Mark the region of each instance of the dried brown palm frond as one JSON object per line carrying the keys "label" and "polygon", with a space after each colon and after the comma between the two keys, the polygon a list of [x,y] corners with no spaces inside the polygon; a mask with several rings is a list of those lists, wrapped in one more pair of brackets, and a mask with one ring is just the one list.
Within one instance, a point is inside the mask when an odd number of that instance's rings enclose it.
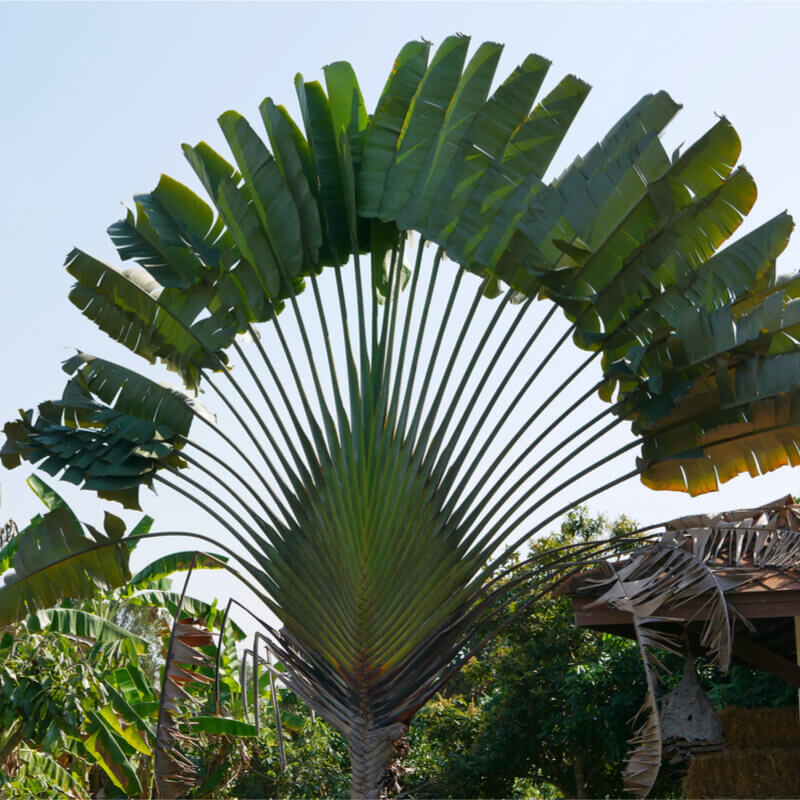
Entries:
{"label": "dried brown palm frond", "polygon": [[700,560],[711,563],[716,573],[732,574],[732,570],[744,581],[763,577],[763,569],[792,570],[800,568],[800,504],[795,503],[791,496],[786,496],[758,508],[729,511],[714,515],[698,515],[679,518],[665,524],[665,536],[673,536],[686,543]]}
{"label": "dried brown palm frond", "polygon": [[174,798],[186,796],[196,784],[195,766],[182,750],[182,745],[195,741],[194,737],[180,731],[181,726],[187,724],[183,708],[188,704],[199,704],[198,700],[187,690],[187,684],[212,684],[212,679],[200,673],[198,667],[211,667],[211,661],[199,648],[214,644],[214,636],[201,622],[183,615],[183,601],[194,564],[193,560],[186,579],[175,614],[165,661],[156,735],[155,756],[155,775],[159,797]]}
{"label": "dried brown palm frond", "polygon": [[741,584],[741,580],[716,573],[708,562],[686,549],[678,541],[666,539],[648,545],[633,553],[629,561],[613,570],[613,577],[600,580],[597,585],[606,590],[588,606],[595,607],[603,604],[629,612],[639,621],[667,622],[673,619],[668,615],[659,615],[659,609],[674,609],[697,600],[704,601],[696,615],[706,617],[700,641],[724,670],[730,663],[732,640],[732,613],[725,599],[726,592]]}
{"label": "dried brown palm frond", "polygon": [[655,782],[661,765],[663,746],[660,721],[656,693],[656,683],[652,661],[656,658],[649,648],[658,646],[653,637],[656,632],[637,620],[634,615],[633,622],[637,642],[645,669],[647,684],[647,692],[645,701],[637,714],[636,720],[644,715],[644,719],[629,741],[628,759],[624,767],[622,775],[625,788],[641,797],[646,797]]}
{"label": "dried brown palm frond", "polygon": [[604,602],[631,613],[634,631],[645,671],[647,690],[645,701],[633,721],[645,717],[629,741],[628,758],[622,773],[624,788],[640,797],[646,797],[657,779],[662,759],[663,746],[656,690],[659,672],[663,669],[656,651],[665,649],[676,652],[680,643],[672,636],[654,627],[653,623],[662,622],[664,618],[655,618],[643,612],[656,607],[654,603],[661,600],[664,594],[656,593],[656,597],[651,597],[655,575],[651,581],[647,577],[631,578],[637,574],[636,566],[649,561],[658,563],[659,558],[649,559],[648,555],[652,553],[659,555],[657,546],[646,548],[628,564],[618,568],[609,564],[612,577],[606,581],[612,584],[608,589],[592,606]]}
{"label": "dried brown palm frond", "polygon": [[800,507],[789,494],[757,508],[731,510],[715,514],[691,515],[677,518],[664,524],[665,530],[684,531],[695,529],[733,526],[738,527],[755,527],[774,530],[800,531]]}

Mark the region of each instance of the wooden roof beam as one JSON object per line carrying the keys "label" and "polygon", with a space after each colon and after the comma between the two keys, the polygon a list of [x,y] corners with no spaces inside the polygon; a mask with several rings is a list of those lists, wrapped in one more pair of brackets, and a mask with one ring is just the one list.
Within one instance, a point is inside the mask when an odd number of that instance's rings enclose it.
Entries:
{"label": "wooden roof beam", "polygon": [[763,671],[767,672],[797,688],[800,689],[800,667],[758,643],[737,632],[733,641],[733,654],[741,660]]}

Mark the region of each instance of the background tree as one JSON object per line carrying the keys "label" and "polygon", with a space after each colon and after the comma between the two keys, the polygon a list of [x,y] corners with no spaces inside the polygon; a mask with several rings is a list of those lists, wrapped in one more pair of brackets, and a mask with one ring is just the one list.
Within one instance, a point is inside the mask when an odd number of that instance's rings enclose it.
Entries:
{"label": "background tree", "polygon": [[[452,35],[430,56],[429,42],[410,42],[400,53],[373,114],[369,116],[351,67],[342,61],[325,67],[325,85],[296,81],[305,133],[269,98],[260,107],[272,152],[241,115],[227,111],[219,120],[236,166],[202,142],[183,149],[213,205],[167,176],[109,231],[122,257],[140,266],[122,271],[75,248],[67,258],[72,302],[108,335],[151,362],[161,359],[192,390],[208,388],[234,428],[228,434],[193,398],[105,360],[81,353],[63,365],[71,378],[61,399],[6,425],[5,465],[24,460],[135,508],[140,485],[167,487],[202,507],[240,543],[244,580],[281,623],[264,629],[292,690],[348,738],[355,796],[377,795],[397,740],[414,715],[473,654],[466,643],[492,637],[504,594],[521,587],[512,581],[487,584],[523,543],[572,506],[637,475],[654,488],[704,492],[746,470],[754,474],[798,461],[798,278],[776,279],[775,260],[787,243],[793,221],[783,213],[722,249],[755,201],[755,184],[744,168],[734,169],[741,143],[724,118],[686,151],[667,155],[658,136],[679,107],[664,91],[641,98],[601,142],[554,180],[544,174],[589,89],[570,75],[536,103],[549,62],[530,55],[489,95],[502,47],[484,42],[467,62],[468,38]],[[569,338],[588,354],[551,390],[534,383]],[[551,558],[525,576],[531,601],[593,543],[581,543],[560,563]],[[32,609],[54,600],[30,575],[5,588]],[[73,589],[103,574],[88,550],[72,573]],[[609,452],[602,437],[627,421],[637,438]],[[211,429],[232,455],[196,441],[194,422]],[[598,381],[582,393],[574,383],[592,363],[603,368]],[[610,405],[589,419],[580,414],[596,393]],[[412,266],[404,264],[409,230],[419,233]],[[638,447],[637,466],[606,466]],[[556,326],[552,348],[538,337],[551,322]],[[498,298],[490,314],[478,314],[486,296]],[[432,261],[423,259],[426,240],[437,245]],[[102,547],[121,550],[126,544],[110,536]],[[534,298],[552,301],[543,315]]]}
{"label": "background tree", "polygon": [[[544,597],[532,607],[530,614],[516,619],[455,677],[419,714],[410,735],[411,751],[407,762],[416,769],[407,786],[408,796],[443,797],[623,797],[623,766],[628,755],[631,725],[647,689],[640,653],[633,640],[576,627],[569,597]],[[701,683],[719,710],[728,706],[761,707],[796,703],[796,690],[771,675],[737,664],[726,673],[703,659],[697,661]],[[538,540],[531,549],[542,551],[575,541],[631,533],[637,525],[623,516],[610,525],[602,516],[592,517],[583,506],[567,514],[558,530]],[[681,769],[664,764],[653,792],[658,797],[682,797]],[[674,687],[683,673],[683,659],[663,651],[658,656],[666,668],[661,689],[665,692]],[[506,613],[513,613],[513,602]]]}
{"label": "background tree", "polygon": [[[619,637],[600,634],[575,626],[569,597],[545,597],[533,605],[530,614],[515,620],[476,658],[467,664],[443,695],[422,711],[412,738],[412,763],[417,753],[429,752],[433,757],[422,761],[415,777],[424,796],[473,797],[511,797],[527,790],[534,796],[549,792],[558,797],[620,797],[624,791],[621,774],[630,735],[629,721],[639,709],[646,685],[638,650],[633,643]],[[569,513],[557,531],[537,541],[531,549],[539,553],[579,541],[630,533],[636,526],[623,517],[610,526],[603,517],[591,517],[584,506]],[[458,707],[469,712],[468,735],[455,745],[445,723]],[[662,784],[659,797],[676,792],[674,784]],[[507,608],[509,614],[525,597],[521,597]]]}

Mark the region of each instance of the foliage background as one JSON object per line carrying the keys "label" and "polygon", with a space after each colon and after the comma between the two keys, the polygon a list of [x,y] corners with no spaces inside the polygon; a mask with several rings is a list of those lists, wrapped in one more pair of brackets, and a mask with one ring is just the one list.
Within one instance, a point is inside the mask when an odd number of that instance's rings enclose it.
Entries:
{"label": "foliage background", "polygon": [[[560,596],[537,602],[533,614],[520,617],[413,719],[399,797],[536,797],[622,797],[621,769],[631,731],[630,721],[645,698],[645,678],[638,650],[632,641],[575,627],[569,599]],[[96,714],[110,702],[109,686],[122,692],[133,671],[156,687],[170,626],[166,609],[131,606],[126,591],[119,591],[76,606],[110,618],[149,642],[142,653],[119,641],[98,645],[53,632],[19,635],[16,645],[8,633],[0,639],[0,720],[4,738],[17,719],[23,724],[15,755],[0,745],[5,777],[0,793],[10,799],[52,795],[55,786],[39,768],[21,769],[20,753],[33,753],[52,771],[54,762],[73,774],[76,787],[120,795],[107,774],[79,745],[96,726]],[[237,737],[200,732],[197,743],[185,746],[198,771],[196,797],[242,798],[346,796],[349,788],[347,747],[343,737],[317,718],[289,690],[279,690],[288,768],[282,772],[267,690],[262,697],[262,735]],[[735,665],[727,676],[700,661],[700,678],[717,707],[787,705],[796,702],[794,689],[763,673]],[[571,542],[630,532],[636,524],[622,516],[612,524],[580,507],[566,516],[559,530],[543,538],[532,548],[541,551]],[[153,762],[128,746],[125,753],[145,792],[125,796],[149,796]],[[652,796],[682,797],[680,768],[664,766]],[[223,714],[238,720],[245,719],[240,695],[223,693]],[[223,662],[223,687],[236,687],[239,663],[227,656]],[[677,682],[683,669],[680,659],[665,653],[664,662],[670,671],[664,691]],[[207,688],[193,686],[202,713],[213,713]],[[154,726],[155,703],[148,703],[148,713]]]}

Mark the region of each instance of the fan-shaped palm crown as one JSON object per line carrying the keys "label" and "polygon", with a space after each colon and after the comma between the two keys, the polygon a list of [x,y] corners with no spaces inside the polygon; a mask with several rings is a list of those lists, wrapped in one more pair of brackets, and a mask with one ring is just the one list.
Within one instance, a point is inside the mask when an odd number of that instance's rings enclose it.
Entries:
{"label": "fan-shaped palm crown", "polygon": [[[107,334],[150,361],[160,360],[179,373],[190,390],[207,385],[245,436],[234,440],[190,397],[108,361],[81,353],[64,364],[71,377],[63,398],[6,425],[5,464],[12,467],[22,459],[133,507],[141,484],[165,483],[201,505],[240,541],[253,585],[283,625],[270,635],[293,688],[349,739],[355,795],[376,794],[394,740],[414,713],[468,655],[465,644],[491,628],[491,615],[510,583],[485,584],[510,550],[549,521],[529,521],[542,502],[571,484],[583,498],[636,473],[650,486],[704,493],[745,470],[754,474],[799,461],[799,278],[776,279],[775,262],[793,227],[784,213],[720,250],[756,200],[753,179],[736,162],[741,145],[724,118],[682,154],[666,155],[658,135],[679,108],[664,91],[642,98],[597,145],[553,181],[543,177],[590,87],[571,75],[535,102],[550,62],[532,54],[489,95],[502,46],[485,42],[467,62],[468,38],[452,35],[431,55],[427,41],[402,47],[373,114],[368,114],[351,66],[343,61],[324,68],[326,87],[296,79],[305,134],[283,108],[266,99],[260,108],[270,147],[241,115],[228,111],[219,118],[236,166],[204,143],[183,148],[212,205],[166,175],[109,232],[122,258],[140,265],[124,271],[74,249],[67,259],[72,302]],[[598,465],[573,472],[552,490],[542,488],[582,447],[544,465],[605,417],[611,420],[591,441],[626,419],[632,423],[641,455],[634,470],[591,490],[582,482]],[[601,356],[602,380],[558,417],[559,423],[597,390],[609,406],[534,463],[530,456],[545,434],[533,422],[595,357]],[[547,400],[529,387],[568,337],[589,355]],[[570,325],[543,358],[539,336],[560,306]],[[214,430],[231,455],[200,444],[190,427],[196,421]],[[420,234],[411,269],[404,263],[409,230]],[[228,368],[231,351],[243,366],[252,391]],[[484,296],[497,297],[493,313],[476,324]],[[487,567],[487,558],[513,533],[510,549]],[[437,246],[432,264],[422,258],[424,241]],[[549,300],[551,310],[536,319],[537,299]]]}

